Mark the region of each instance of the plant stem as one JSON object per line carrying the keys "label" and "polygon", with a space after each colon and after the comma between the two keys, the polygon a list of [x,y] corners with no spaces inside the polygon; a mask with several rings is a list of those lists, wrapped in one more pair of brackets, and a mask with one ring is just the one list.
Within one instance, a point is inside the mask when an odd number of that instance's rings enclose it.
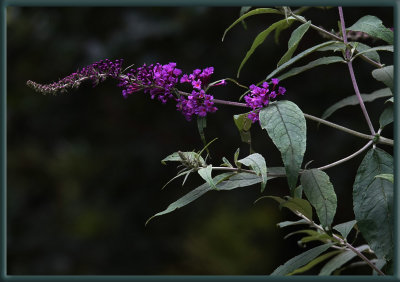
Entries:
{"label": "plant stem", "polygon": [[366,150],[366,149],[373,144],[373,141],[371,140],[364,146],[360,149],[354,153],[344,158],[332,163],[318,168],[320,170],[324,170],[335,166],[345,162],[353,158],[361,153]]}
{"label": "plant stem", "polygon": [[[342,42],[344,42],[343,38],[341,38],[335,34],[332,33],[320,27],[310,24],[310,27],[315,30],[331,37],[332,38]],[[362,55],[359,56],[365,61],[374,66],[378,68],[381,68],[385,66],[369,58],[362,54]],[[300,22],[304,23],[308,22],[306,20],[302,19],[292,12],[290,15]],[[353,47],[346,43],[345,43],[347,47]],[[355,50],[356,53],[359,53],[357,52],[359,51]]]}
{"label": "plant stem", "polygon": [[[357,97],[363,113],[369,127],[371,134],[374,135],[376,134],[363,101],[357,84],[353,68],[350,58],[351,57],[349,49],[346,49],[346,58],[351,78],[352,83]],[[343,39],[344,42],[347,46],[347,36],[345,26],[344,18],[343,14],[343,10],[341,6],[338,7]]]}
{"label": "plant stem", "polygon": [[343,245],[345,245],[348,249],[352,251],[363,260],[373,269],[380,275],[385,276],[385,274],[375,265],[366,257],[359,251],[349,243],[347,241],[332,233],[332,235],[328,234],[323,227],[317,224],[313,221],[309,219],[305,216],[299,212],[295,213],[308,222],[308,223],[316,228],[332,237]]}

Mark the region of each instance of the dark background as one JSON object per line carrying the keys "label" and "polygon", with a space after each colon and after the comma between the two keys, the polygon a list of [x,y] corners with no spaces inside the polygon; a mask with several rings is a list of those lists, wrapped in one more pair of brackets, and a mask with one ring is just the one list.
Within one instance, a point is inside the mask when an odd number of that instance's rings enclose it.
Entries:
{"label": "dark background", "polygon": [[[163,166],[159,161],[174,151],[200,150],[202,146],[195,121],[188,123],[171,102],[165,106],[140,92],[124,100],[115,81],[109,80],[94,88],[88,83],[69,93],[57,96],[37,94],[25,85],[27,80],[47,83],[57,80],[86,65],[105,58],[126,60],[123,66],[175,62],[187,74],[196,68],[215,67],[214,80],[235,76],[239,65],[257,34],[279,19],[279,15],[259,15],[247,19],[247,31],[239,24],[227,34],[225,41],[221,42],[223,32],[238,16],[240,7],[198,7],[188,8],[160,7],[140,8],[33,8],[9,7],[7,11],[7,65],[8,69],[7,118],[7,176],[8,212],[7,257],[8,275],[57,274],[63,275],[214,274],[268,274],[281,264],[304,250],[297,246],[298,235],[285,240],[284,236],[297,228],[280,230],[275,223],[296,218],[285,210],[279,211],[277,204],[267,200],[252,204],[260,196],[259,185],[226,192],[210,192],[191,204],[168,215],[155,219],[145,228],[144,223],[151,216],[203,182],[196,176],[191,176],[184,188],[177,180],[160,192],[160,188],[177,172],[174,165]],[[354,93],[345,64],[320,67],[281,82],[288,90],[285,98],[297,103],[304,112],[318,116],[333,103]],[[348,155],[362,147],[366,141],[328,127],[308,121],[308,142],[304,163],[314,160],[310,167],[325,165]],[[211,147],[213,165],[219,165],[223,155],[232,161],[236,147],[242,147],[241,157],[248,155],[248,147],[240,144],[240,138],[232,119],[233,114],[242,113],[244,109],[219,106],[219,112],[208,115],[207,139],[219,138]],[[256,51],[244,67],[239,81],[246,85],[258,82],[274,69],[279,59],[287,50],[287,42],[296,22],[291,29],[282,32],[279,45],[274,43],[273,33]],[[338,196],[338,209],[334,224],[353,219],[352,204],[352,183],[362,155],[340,166],[327,170]],[[255,150],[265,156],[268,166],[281,166],[280,155],[264,131],[256,124],[252,130]],[[343,125],[367,133],[368,129],[359,107],[353,106],[338,111],[328,119]],[[371,14],[379,17],[387,27],[393,26],[393,10],[389,8],[345,8],[344,12],[347,27],[364,15]],[[369,93],[385,86],[371,77],[372,66],[357,59],[355,69],[361,93]],[[337,30],[338,13],[336,8],[324,10],[314,8],[303,14],[315,24]],[[231,84],[210,91],[216,98],[236,101],[244,91]],[[269,182],[263,195],[288,195],[286,179],[274,179]],[[311,28],[300,44],[298,52],[325,40]],[[366,106],[376,129],[385,98]],[[370,269],[361,267],[350,270],[346,274],[370,274]],[[381,54],[382,63],[392,64],[391,54]],[[385,43],[368,39],[364,43],[377,46]],[[315,54],[297,64],[302,65],[322,54]],[[385,137],[392,137],[392,126],[383,131]],[[380,146],[391,154],[392,147]]]}

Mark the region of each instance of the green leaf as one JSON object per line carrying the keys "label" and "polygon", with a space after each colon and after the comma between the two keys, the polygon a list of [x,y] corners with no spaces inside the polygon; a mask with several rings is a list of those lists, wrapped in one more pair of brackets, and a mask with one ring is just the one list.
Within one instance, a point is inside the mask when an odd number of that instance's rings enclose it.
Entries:
{"label": "green leaf", "polygon": [[[161,159],[161,163],[165,165],[166,163],[166,161],[175,161],[182,162],[186,160],[198,160],[199,164],[203,165],[201,166],[205,165],[205,161],[200,155],[195,152],[175,152],[162,160]],[[181,158],[183,155],[184,159]]]}
{"label": "green leaf", "polygon": [[374,177],[377,175],[384,174],[393,174],[393,157],[379,148],[370,149],[364,158],[358,169],[353,187],[353,208],[358,227],[368,244],[375,253],[378,258],[384,258],[389,261],[393,256],[394,240],[393,227],[394,229],[393,208],[393,184],[383,179]]}
{"label": "green leaf", "polygon": [[341,252],[340,250],[335,250],[337,251],[332,251],[324,254],[316,258],[303,267],[299,268],[292,272],[286,275],[292,275],[301,273],[305,272],[309,270],[318,264],[335,255]]}
{"label": "green leaf", "polygon": [[312,208],[308,201],[303,199],[296,198],[292,198],[288,197],[288,199],[284,199],[280,197],[274,196],[262,196],[255,201],[254,204],[261,200],[266,198],[268,199],[272,199],[278,202],[279,204],[279,208],[285,207],[291,210],[294,214],[300,213],[302,214],[309,219],[312,220]]}
{"label": "green leaf", "polygon": [[290,59],[297,48],[299,44],[299,43],[304,35],[308,30],[311,24],[311,20],[301,25],[293,31],[290,38],[288,42],[288,49],[286,53],[284,54],[280,60],[277,65],[278,67],[289,60]]}
{"label": "green leaf", "polygon": [[269,104],[271,105],[260,110],[259,116],[261,127],[266,130],[273,142],[281,153],[287,176],[288,183],[291,190],[295,188],[296,186],[299,170],[301,166],[306,147],[306,122],[303,113],[294,102],[283,100]]}
{"label": "green leaf", "polygon": [[328,243],[330,244],[325,244],[311,249],[291,259],[284,264],[278,267],[271,275],[288,275],[288,274],[305,265],[317,257],[322,253],[328,249],[334,244],[332,243]]}
{"label": "green leaf", "polygon": [[261,188],[261,192],[263,192],[265,188],[267,181],[267,168],[265,160],[263,156],[258,153],[254,153],[241,160],[238,160],[238,162],[250,167],[251,167],[254,172],[262,178]]}
{"label": "green leaf", "polygon": [[285,207],[289,209],[296,214],[297,211],[309,219],[312,220],[312,208],[308,201],[303,199],[297,198],[289,198],[289,199],[282,203],[280,203],[281,208],[282,207]]}
{"label": "green leaf", "polygon": [[217,190],[217,188],[212,178],[212,174],[211,176],[212,170],[212,165],[208,165],[207,167],[203,167],[198,170],[198,174],[209,184],[212,188]]}
{"label": "green leaf", "polygon": [[241,22],[248,17],[259,14],[280,14],[282,13],[278,10],[271,8],[258,8],[260,9],[255,9],[245,14],[240,17],[232,24],[226,29],[223,35],[222,40],[223,41],[228,31],[240,22]]}
{"label": "green leaf", "polygon": [[384,102],[386,103],[389,102],[394,103],[394,98],[392,97],[388,99]]}
{"label": "green leaf", "polygon": [[369,34],[370,36],[378,38],[383,40],[390,44],[393,44],[393,35],[394,33],[383,25],[381,20],[375,16],[367,15],[358,20],[357,22],[350,27],[347,28],[347,30],[356,31],[360,31]]}
{"label": "green leaf", "polygon": [[380,178],[385,179],[391,182],[392,183],[394,183],[394,175],[392,174],[378,174],[380,175],[376,175],[375,178]]}
{"label": "green leaf", "polygon": [[[218,175],[212,179],[214,183],[216,183],[217,190],[230,190],[242,187],[250,186],[261,182],[261,178],[257,175],[246,173],[231,173],[229,172]],[[146,226],[149,221],[155,217],[167,214],[188,204],[192,202],[200,197],[209,191],[214,189],[207,183],[202,185],[191,191],[176,201],[172,203],[163,211],[156,214],[150,218],[146,222]]]}
{"label": "green leaf", "polygon": [[393,79],[393,65],[392,65],[381,68],[373,70],[372,72],[372,76],[377,80],[384,83],[384,84],[390,88],[393,93],[394,86]]}
{"label": "green leaf", "polygon": [[299,186],[298,186],[294,189],[293,194],[294,198],[302,198],[303,188],[300,184]]}
{"label": "green leaf", "polygon": [[238,163],[238,159],[240,151],[240,148],[238,148],[234,154],[234,161],[235,165],[239,168],[242,166],[240,165],[242,164]]}
{"label": "green leaf", "polygon": [[266,77],[266,80],[268,80],[274,77],[275,77],[275,75],[288,67],[294,63],[310,54],[319,49],[332,44],[336,42],[334,41],[328,41],[314,46],[300,53],[285,63],[281,65],[272,72]]}
{"label": "green leaf", "polygon": [[257,35],[252,44],[245,57],[242,61],[240,65],[237,73],[237,77],[239,77],[241,69],[250,57],[254,52],[257,47],[262,44],[270,33],[279,26],[281,25],[288,24],[285,22],[290,21],[294,21],[295,19],[291,17],[287,18],[289,19],[284,19],[277,22],[268,27],[268,28]]}
{"label": "green leaf", "polygon": [[[206,127],[207,126],[206,117],[202,117],[198,116],[197,119],[197,124],[199,133],[204,146],[207,146],[207,144],[205,136],[204,130]],[[209,150],[210,149],[206,148],[207,154],[209,154]]]}
{"label": "green leaf", "polygon": [[[364,55],[368,57],[369,54],[367,53],[373,53],[376,51],[385,51],[394,52],[394,48],[393,45],[388,45],[386,46],[379,46],[371,48],[366,48],[365,50],[361,51],[355,55],[353,56],[353,60],[357,57],[361,55]],[[374,59],[374,61],[380,62],[379,57],[377,58],[379,59]]]}
{"label": "green leaf", "polygon": [[286,22],[286,24],[282,24],[278,26],[275,30],[274,39],[276,44],[279,44],[279,39],[280,33],[284,30],[289,28],[293,23],[293,21],[288,21],[290,22]]}
{"label": "green leaf", "polygon": [[278,223],[277,226],[280,228],[284,228],[284,227],[296,225],[308,224],[310,223],[303,219],[301,219],[297,221],[286,221]]}
{"label": "green leaf", "polygon": [[356,223],[358,221],[354,220],[353,220],[333,226],[333,229],[337,231],[345,238],[347,238],[348,234],[349,234]]}
{"label": "green leaf", "polygon": [[[358,57],[359,53],[363,53],[364,56],[369,58],[370,59],[379,63],[380,61],[380,57],[377,51],[380,51],[379,47],[376,48],[378,49],[371,50],[374,49],[364,43],[358,42],[349,42],[348,44],[357,50],[357,54],[353,56],[353,58]],[[343,53],[344,53],[347,47],[346,46],[343,42],[337,41],[335,43],[326,47],[324,47],[318,50],[319,51],[331,51],[335,52],[339,51]],[[385,50],[388,48],[382,48],[382,51],[391,51],[389,50]]]}
{"label": "green leaf", "polygon": [[224,157],[222,158],[223,164],[224,166],[233,168],[233,166],[229,161],[229,160]]}
{"label": "green leaf", "polygon": [[279,76],[279,80],[283,80],[289,77],[291,77],[318,66],[331,64],[340,62],[343,63],[345,62],[342,57],[334,56],[330,56],[332,57],[322,57],[311,62],[303,66],[293,68],[287,72]]}
{"label": "green leaf", "polygon": [[243,113],[245,114],[233,115],[235,124],[239,131],[241,137],[241,141],[250,145],[251,145],[251,134],[250,130],[252,123],[252,121],[247,117],[249,113]]}
{"label": "green leaf", "polygon": [[329,179],[329,176],[324,172],[318,169],[305,170],[306,171],[302,173],[301,178],[301,184],[303,188],[305,194],[307,198],[315,209],[319,218],[321,225],[328,228],[331,224],[335,215],[337,206],[337,198],[332,184]]}
{"label": "green leaf", "polygon": [[[352,95],[354,96],[349,96],[345,98],[334,104],[324,111],[321,118],[326,119],[330,116],[336,111],[346,106],[355,105],[359,105],[359,103],[358,99],[356,95]],[[375,99],[392,96],[392,93],[389,88],[382,88],[384,89],[377,90],[369,94],[361,94],[361,96],[364,102],[371,102],[375,100]]]}
{"label": "green leaf", "polygon": [[[335,270],[339,268],[358,255],[351,250],[347,250],[338,255],[325,264],[320,271],[319,275],[329,275]],[[370,248],[369,247],[368,245],[363,245],[356,248],[358,251],[362,252]]]}
{"label": "green leaf", "polygon": [[[181,173],[180,173],[168,181],[161,189],[161,190],[163,189],[170,183],[174,180],[180,177],[181,176],[187,175],[191,173],[192,172],[194,171],[192,170],[187,170],[189,171],[185,171]],[[184,181],[182,185],[183,187],[184,183]]]}
{"label": "green leaf", "polygon": [[384,110],[380,116],[379,120],[380,126],[381,130],[382,129],[387,125],[393,122],[394,118],[394,109],[393,104],[389,104]]}

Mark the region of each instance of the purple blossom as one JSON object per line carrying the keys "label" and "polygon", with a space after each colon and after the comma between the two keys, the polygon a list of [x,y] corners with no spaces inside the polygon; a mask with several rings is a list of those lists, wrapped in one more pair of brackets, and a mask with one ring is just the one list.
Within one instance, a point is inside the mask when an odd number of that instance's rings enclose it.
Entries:
{"label": "purple blossom", "polygon": [[107,59],[94,63],[83,68],[56,82],[48,84],[41,84],[31,81],[27,81],[27,85],[31,87],[35,90],[42,93],[47,94],[49,93],[54,94],[67,91],[68,89],[78,87],[82,82],[86,80],[90,80],[93,82],[93,86],[95,86],[100,82],[104,81],[108,77],[116,78],[120,75],[121,71],[122,59],[113,61]]}
{"label": "purple blossom", "polygon": [[259,120],[259,110],[264,107],[268,105],[271,99],[275,99],[279,95],[283,95],[287,90],[283,87],[278,87],[278,89],[276,92],[276,87],[279,82],[278,78],[271,79],[272,85],[272,89],[269,88],[270,85],[266,82],[262,83],[261,87],[254,85],[250,85],[249,90],[250,88],[250,93],[244,96],[244,99],[247,105],[252,108],[252,111],[248,114],[248,118],[252,120],[253,123]]}

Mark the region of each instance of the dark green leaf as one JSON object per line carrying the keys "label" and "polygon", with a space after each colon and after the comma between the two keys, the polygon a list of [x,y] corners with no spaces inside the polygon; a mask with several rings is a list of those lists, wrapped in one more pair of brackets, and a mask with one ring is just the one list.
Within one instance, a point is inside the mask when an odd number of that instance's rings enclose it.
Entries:
{"label": "dark green leaf", "polygon": [[161,159],[161,163],[165,165],[166,163],[164,162],[169,161],[176,161],[180,162],[185,161],[181,158],[183,155],[184,159],[191,160],[198,160],[201,165],[205,165],[205,161],[204,160],[200,155],[195,152],[181,152],[180,151],[181,155],[179,155],[179,152],[175,152],[162,160]]}
{"label": "dark green leaf", "polygon": [[[378,53],[379,48],[374,50],[369,46],[363,43],[359,42],[349,42],[348,44],[357,50],[357,53],[353,58],[357,57],[359,53],[363,52],[363,55],[368,58],[379,63],[380,61],[380,57]],[[331,51],[335,52],[339,51],[343,53],[344,53],[347,47],[346,46],[343,42],[337,41],[334,44],[324,47],[318,50],[319,51]],[[389,50],[385,50],[389,48],[382,48],[382,50],[387,51],[391,51]]]}
{"label": "dark green leaf", "polygon": [[335,255],[341,252],[340,250],[335,250],[337,251],[332,251],[324,254],[316,258],[303,267],[299,268],[292,272],[286,275],[292,275],[302,273],[309,270],[318,264]]}
{"label": "dark green leaf", "polygon": [[255,9],[245,14],[238,19],[226,29],[223,35],[222,40],[223,41],[225,37],[227,32],[237,24],[242,21],[248,17],[259,14],[266,14],[270,13],[275,14],[280,14],[282,13],[278,10],[270,8],[258,8],[260,9]]}
{"label": "dark green leaf", "polygon": [[322,233],[318,233],[320,232],[310,229],[302,229],[304,230],[299,230],[288,234],[283,238],[286,239],[287,239],[292,236],[298,234],[306,234],[312,236],[316,236],[324,234]]}
{"label": "dark green leaf", "polygon": [[[194,171],[192,170],[189,170],[185,171],[181,173],[180,173],[168,181],[161,189],[163,189],[170,183],[174,180],[180,177],[181,176],[187,175],[191,173],[192,172]],[[182,185],[183,187],[184,182]]]}
{"label": "dark green leaf", "polygon": [[252,123],[252,121],[247,117],[249,113],[243,113],[245,114],[234,115],[234,121],[239,131],[241,137],[241,141],[243,142],[251,145],[251,134],[250,130]]}
{"label": "dark green leaf", "polygon": [[[338,255],[332,259],[327,263],[326,263],[320,271],[319,275],[329,275],[335,270],[339,268],[346,263],[358,255],[351,250],[347,250]],[[361,246],[356,248],[357,250],[361,252],[366,250],[370,248],[368,245],[363,245]]]}
{"label": "dark green leaf", "polygon": [[335,215],[337,206],[337,198],[332,184],[329,179],[329,176],[324,172],[318,169],[312,169],[306,171],[302,173],[301,178],[301,184],[303,188],[305,194],[307,198],[315,209],[319,218],[321,225],[328,228],[331,224]]}
{"label": "dark green leaf", "polygon": [[317,257],[322,253],[328,249],[334,244],[332,243],[328,243],[330,244],[325,244],[311,249],[297,256],[296,256],[288,261],[283,265],[279,266],[271,275],[288,275],[288,274],[305,265]]}
{"label": "dark green leaf", "polygon": [[[206,117],[202,117],[198,116],[197,119],[197,124],[199,133],[204,146],[208,145],[207,144],[205,136],[204,130],[206,127],[207,126]],[[207,147],[206,150],[209,155],[209,151]]]}
{"label": "dark green leaf", "polygon": [[198,174],[209,184],[212,188],[217,190],[217,188],[212,178],[212,165],[208,165],[207,167],[203,167],[198,170]]}
{"label": "dark green leaf", "polygon": [[393,44],[393,32],[389,29],[385,27],[380,19],[374,16],[368,15],[367,15],[358,20],[357,22],[350,27],[347,28],[347,30],[356,31],[360,31],[369,34],[370,36],[378,38],[383,40],[390,44]]}
{"label": "dark green leaf", "polygon": [[273,24],[265,30],[258,34],[254,40],[251,47],[250,48],[246,54],[245,58],[243,59],[240,65],[237,73],[237,77],[239,77],[241,69],[250,57],[254,52],[257,47],[262,44],[270,33],[279,26],[287,24],[287,21],[294,21],[295,19],[291,17],[287,18],[289,19],[284,19],[277,22]]}
{"label": "dark green leaf", "polygon": [[[324,111],[324,112],[321,118],[326,119],[336,111],[341,108],[352,105],[359,105],[359,103],[358,99],[356,95],[352,95],[354,96],[349,96],[345,98],[334,104]],[[392,93],[389,88],[382,88],[384,89],[377,90],[369,94],[361,94],[361,96],[364,102],[371,102],[375,100],[375,99],[392,96]]]}
{"label": "dark green leaf", "polygon": [[269,136],[281,153],[287,176],[289,186],[292,191],[296,186],[298,174],[302,163],[306,147],[306,122],[303,113],[293,102],[282,100],[270,104],[269,106],[262,109],[259,114],[260,123],[262,128],[266,130]]}
{"label": "dark green leaf", "polygon": [[293,194],[294,198],[302,198],[303,188],[300,184],[299,186],[298,186],[294,189]]}
{"label": "dark green leaf", "polygon": [[252,168],[253,171],[262,178],[261,188],[261,192],[263,192],[265,188],[267,181],[267,168],[265,160],[263,156],[258,153],[254,153],[241,160],[238,160],[238,162]]}
{"label": "dark green leaf", "polygon": [[275,32],[274,39],[276,44],[279,44],[279,39],[280,33],[284,30],[289,28],[293,23],[293,21],[290,21],[285,24],[282,24],[278,26],[275,30]]}
{"label": "dark green leaf", "polygon": [[[388,45],[386,46],[379,46],[371,48],[366,48],[365,50],[361,51],[355,55],[353,56],[353,60],[354,59],[359,56],[362,55],[366,56],[372,59],[370,56],[371,54],[375,54],[377,50],[378,51],[385,51],[394,52],[394,50],[393,45]],[[372,60],[379,62],[380,62],[379,58],[379,54],[378,57]]]}
{"label": "dark green leaf", "polygon": [[379,120],[380,126],[381,130],[382,129],[387,125],[393,122],[394,118],[394,109],[393,104],[389,104],[384,110],[380,116]]}
{"label": "dark green leaf", "polygon": [[318,66],[341,62],[343,63],[345,62],[342,57],[334,56],[330,56],[332,57],[322,57],[311,62],[303,66],[297,67],[291,69],[287,72],[277,77],[281,80],[283,80],[289,77],[291,77]]}
{"label": "dark green leaf", "polygon": [[274,77],[275,77],[275,75],[288,67],[294,63],[310,54],[319,49],[332,44],[336,42],[334,41],[328,41],[314,46],[300,53],[288,61],[277,68],[266,77],[266,80],[268,80]]}
{"label": "dark green leaf", "polygon": [[384,174],[393,174],[393,157],[384,151],[378,148],[374,148],[369,150],[359,167],[357,173],[353,187],[353,206],[358,228],[370,247],[374,251],[378,258],[384,258],[390,260],[393,256],[394,240],[393,227],[394,229],[393,208],[393,184],[386,180],[374,176]]}
{"label": "dark green leaf", "polygon": [[235,165],[239,168],[242,166],[240,165],[242,164],[238,163],[238,159],[240,151],[240,148],[238,148],[234,154],[234,161]]}
{"label": "dark green leaf", "polygon": [[[214,183],[216,183],[217,190],[230,190],[242,187],[253,185],[261,182],[261,178],[257,175],[246,173],[240,173],[238,174],[229,172],[218,175],[212,179]],[[146,225],[147,225],[149,221],[155,217],[167,214],[188,204],[199,198],[207,192],[214,189],[207,183],[202,185],[191,191],[176,201],[171,204],[163,211],[156,214],[147,220]]]}
{"label": "dark green leaf", "polygon": [[394,182],[394,175],[392,174],[378,174],[380,175],[376,175],[375,178],[380,178],[385,179],[389,181],[393,184]]}
{"label": "dark green leaf", "polygon": [[305,224],[309,224],[310,223],[303,219],[296,221],[286,221],[278,223],[277,226],[281,228],[289,226]]}
{"label": "dark green leaf", "polygon": [[384,83],[384,84],[390,88],[393,93],[394,86],[393,77],[393,65],[392,65],[381,68],[373,70],[372,72],[372,76],[377,80]]}
{"label": "dark green leaf", "polygon": [[304,35],[308,30],[311,24],[311,20],[301,25],[293,31],[290,38],[288,42],[288,49],[286,53],[284,54],[280,60],[277,65],[278,67],[289,60],[290,59],[297,48],[299,44],[299,43]]}
{"label": "dark green leaf", "polygon": [[290,198],[284,202],[280,204],[281,207],[285,207],[289,209],[296,214],[297,211],[309,219],[312,220],[312,208],[308,201],[303,199],[297,198]]}
{"label": "dark green leaf", "polygon": [[337,231],[345,238],[347,238],[348,234],[350,233],[357,221],[355,220],[351,220],[353,221],[350,221],[333,226],[333,229]]}

